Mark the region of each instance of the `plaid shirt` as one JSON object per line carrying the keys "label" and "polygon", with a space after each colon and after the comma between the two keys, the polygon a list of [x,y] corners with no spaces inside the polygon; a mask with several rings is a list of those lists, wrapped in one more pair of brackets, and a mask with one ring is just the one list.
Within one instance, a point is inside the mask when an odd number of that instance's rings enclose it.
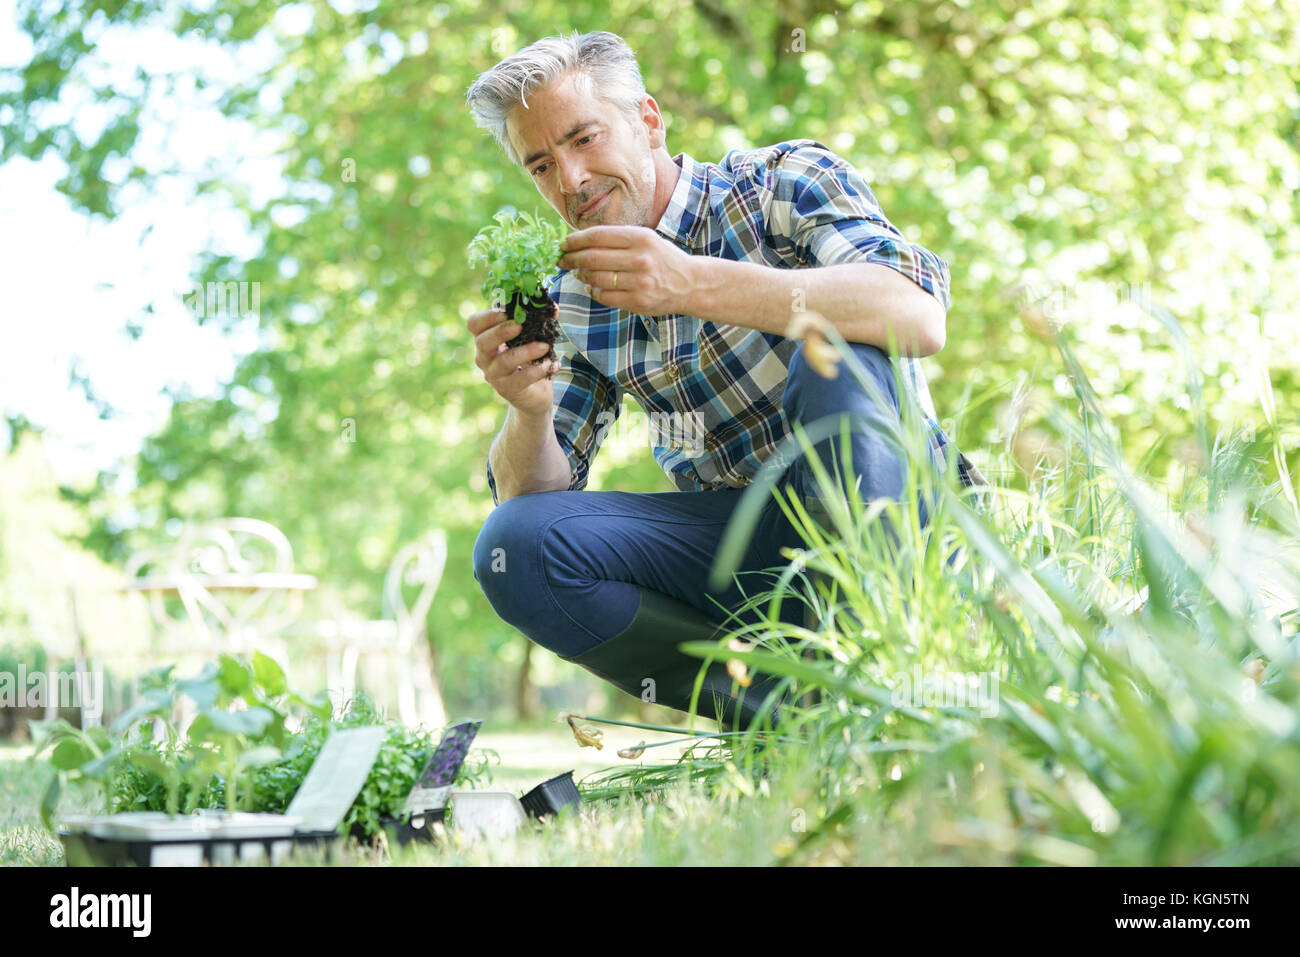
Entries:
{"label": "plaid shirt", "polygon": [[[679,491],[746,487],[791,428],[781,406],[788,365],[799,340],[736,325],[717,324],[686,315],[642,316],[595,302],[567,269],[550,280],[548,294],[557,304],[561,337],[554,346],[561,365],[554,375],[554,429],[571,469],[570,490],[586,488],[590,463],[620,411],[624,393],[631,393],[650,419],[653,455]],[[691,254],[752,261],[778,268],[805,268],[849,262],[875,262],[894,268],[950,307],[949,272],[946,262],[919,245],[908,243],[882,212],[868,184],[854,167],[815,140],[795,139],[747,152],[731,150],[719,164],[699,163],[683,152],[673,159],[683,170],[656,231]],[[946,462],[948,438],[940,426],[918,358],[891,356],[902,372],[901,381],[918,402],[941,460]],[[958,473],[964,485],[982,484],[982,479],[960,452]],[[490,465],[486,475],[496,504],[497,492]]]}

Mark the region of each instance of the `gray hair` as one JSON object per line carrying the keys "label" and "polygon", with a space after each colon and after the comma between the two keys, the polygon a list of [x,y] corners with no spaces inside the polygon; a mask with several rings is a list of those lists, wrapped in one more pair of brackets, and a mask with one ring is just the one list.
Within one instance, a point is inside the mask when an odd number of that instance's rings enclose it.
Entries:
{"label": "gray hair", "polygon": [[527,105],[527,96],[570,72],[580,71],[588,77],[599,98],[611,103],[623,112],[630,121],[635,121],[647,94],[635,54],[623,39],[613,33],[602,31],[580,34],[575,29],[570,36],[545,36],[481,74],[467,90],[466,99],[477,127],[490,131],[515,166],[522,166],[522,160],[507,137],[507,118],[516,105]]}

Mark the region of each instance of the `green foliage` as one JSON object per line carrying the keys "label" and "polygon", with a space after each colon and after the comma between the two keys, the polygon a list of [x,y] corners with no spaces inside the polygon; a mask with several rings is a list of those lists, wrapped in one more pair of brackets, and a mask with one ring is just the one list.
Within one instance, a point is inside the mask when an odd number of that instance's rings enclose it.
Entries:
{"label": "green foliage", "polygon": [[[886,808],[895,819],[914,821],[916,843],[971,849],[983,863],[1121,864],[1279,864],[1300,861],[1300,737],[1300,514],[1289,480],[1268,479],[1275,433],[1253,442],[1227,430],[1200,429],[1209,466],[1201,482],[1181,500],[1166,505],[1121,457],[1067,332],[1055,342],[1078,387],[1081,408],[1049,410],[1068,451],[1063,467],[1048,469],[1026,494],[998,490],[987,518],[972,510],[951,482],[917,476],[941,495],[930,526],[921,530],[916,506],[845,499],[823,470],[818,481],[829,512],[814,518],[797,497],[780,495],[781,506],[805,538],[779,586],[752,602],[769,610],[767,619],[712,642],[687,643],[685,652],[726,659],[787,679],[800,701],[780,736],[732,738],[730,760],[711,755],[710,776],[751,794],[769,769],[803,792],[801,811],[826,827],[817,839],[851,833],[846,821]],[[778,618],[781,600],[805,602],[815,610],[816,630],[788,625]],[[779,859],[810,859],[815,828],[801,840],[782,842]],[[909,428],[900,440],[923,443],[923,431]],[[756,642],[745,651],[726,644],[739,636]],[[768,494],[757,482],[749,496]]]}
{"label": "green foliage", "polygon": [[[358,696],[349,702],[344,714],[329,720],[313,719],[297,734],[282,760],[259,769],[256,777],[253,807],[260,811],[283,812],[289,805],[328,736],[336,729],[363,726],[384,725],[386,735],[372,771],[341,824],[344,833],[359,832],[371,838],[382,832],[381,820],[397,815],[437,744],[441,734],[422,727],[411,728],[382,714],[366,696]],[[475,748],[457,773],[455,784],[460,787],[479,787],[488,780],[487,763],[491,752]]]}
{"label": "green foliage", "polygon": [[[33,42],[34,57],[0,84],[0,160],[55,152],[70,168],[61,187],[81,208],[111,214],[118,191],[158,176],[131,148],[138,107],[182,78],[160,75],[117,89],[96,64],[95,31],[158,22],[183,37],[202,26],[208,44],[232,50],[255,36],[279,43],[267,70],[227,88],[209,87],[226,111],[284,138],[284,194],[262,205],[224,173],[195,188],[229,197],[264,243],[247,261],[213,252],[195,281],[261,281],[260,342],[214,397],[178,396],[168,421],[122,474],[137,477],[128,503],[115,495],[120,476],[106,475],[92,488],[90,543],[116,559],[169,519],[238,514],[269,519],[288,534],[300,562],[359,611],[379,612],[382,571],[397,548],[438,524],[448,529],[451,558],[436,610],[451,707],[504,702],[501,663],[520,639],[490,611],[464,559],[490,506],[482,465],[506,409],[474,368],[464,317],[484,307],[464,255],[475,228],[505,205],[531,209],[537,190],[472,121],[459,95],[479,73],[562,22],[579,30],[616,28],[636,51],[647,84],[669,123],[667,149],[715,162],[728,150],[802,136],[822,141],[861,170],[891,221],[952,266],[953,301],[944,351],[924,361],[937,409],[957,443],[994,482],[1026,493],[1051,404],[1074,397],[1066,368],[1035,330],[1045,314],[1078,327],[1079,348],[1128,462],[1175,489],[1198,472],[1180,441],[1193,403],[1169,330],[1128,301],[1127,290],[1145,287],[1177,307],[1198,363],[1204,406],[1218,422],[1260,423],[1255,398],[1265,382],[1283,398],[1300,392],[1300,344],[1290,306],[1299,299],[1300,71],[1295,10],[1263,0],[1219,8],[1190,0],[1110,0],[1103,4],[832,0],[807,5],[672,1],[649,18],[636,3],[535,3],[504,18],[467,2],[383,4],[346,14],[317,3],[308,33],[279,36],[272,6],[218,0],[202,9],[150,0],[122,5],[19,1],[16,18]],[[670,487],[649,456],[604,449],[594,462],[590,488],[655,491]],[[107,104],[124,118],[96,136],[50,105],[72,97]],[[1280,403],[1274,429],[1292,475],[1297,464],[1294,403]],[[1247,363],[1247,344],[1268,342],[1268,364]],[[129,155],[138,164],[118,184],[108,171]],[[1110,294],[1094,302],[1081,294],[1089,281]],[[340,440],[343,419],[355,422],[356,442]]]}
{"label": "green foliage", "polygon": [[[45,799],[47,827],[64,777],[81,777],[101,784],[109,811],[157,809],[172,814],[195,809],[220,777],[223,805],[231,813],[238,807],[239,780],[257,768],[278,759],[289,738],[288,721],[310,713],[326,719],[330,713],[329,699],[323,692],[309,700],[290,690],[280,665],[258,651],[248,661],[226,654],[191,678],[176,678],[168,665],[144,677],[140,697],[108,730],[97,726],[80,731],[61,719],[32,724],[37,743],[33,758],[50,748],[52,761],[59,773]],[[183,739],[173,720],[184,698],[197,711]]]}
{"label": "green foliage", "polygon": [[28,674],[47,671],[48,654],[40,643],[32,641],[18,643],[7,643],[0,646],[0,674],[17,675],[20,667]]}
{"label": "green foliage", "polygon": [[524,305],[543,297],[543,285],[556,270],[565,230],[535,214],[512,210],[500,210],[493,218],[495,222],[482,228],[467,247],[468,263],[472,267],[487,263],[488,273],[482,284],[482,294],[503,308],[517,296],[512,319],[522,324],[525,318]]}
{"label": "green foliage", "polygon": [[[284,813],[331,733],[340,728],[383,725],[387,733],[374,767],[341,825],[343,830],[374,836],[381,832],[380,819],[396,815],[438,742],[433,732],[388,719],[364,695],[353,699],[337,718],[323,692],[307,700],[289,688],[284,672],[274,660],[257,652],[249,661],[225,654],[191,679],[176,679],[167,666],[144,677],[138,702],[110,728],[94,727],[81,731],[62,720],[35,723],[39,740],[32,761],[47,752],[56,772],[42,798],[42,819],[51,830],[60,795],[68,780],[92,782],[100,788],[108,811],[163,811],[172,815],[204,808]],[[488,779],[487,764],[492,752],[479,749],[462,766],[454,783],[466,788],[480,785]],[[200,710],[183,736],[171,719],[182,696]],[[290,731],[289,722],[301,722],[301,730]]]}

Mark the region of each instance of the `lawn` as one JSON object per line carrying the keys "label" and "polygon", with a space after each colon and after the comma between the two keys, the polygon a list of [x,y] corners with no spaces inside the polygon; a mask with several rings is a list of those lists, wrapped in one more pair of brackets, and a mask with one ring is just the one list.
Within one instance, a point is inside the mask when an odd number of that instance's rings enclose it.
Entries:
{"label": "lawn", "polygon": [[[29,763],[32,748],[28,745],[17,745],[0,742],[0,865],[58,865],[63,863],[63,853],[58,841],[42,825],[39,812],[41,796],[54,770],[45,762]],[[74,786],[63,796],[65,813],[83,813],[92,811],[97,795],[84,788]]]}
{"label": "lawn", "polygon": [[[411,846],[393,849],[388,855],[356,843],[327,858],[321,854],[303,853],[293,863],[433,865],[482,864],[750,864],[771,862],[790,850],[800,818],[791,808],[760,795],[747,804],[744,815],[736,815],[701,792],[685,788],[651,800],[629,799],[583,806],[580,816],[521,833],[513,839],[462,847]],[[605,730],[603,750],[580,748],[566,727],[480,733],[475,746],[496,751],[501,763],[491,765],[490,789],[522,792],[553,775],[573,769],[576,779],[612,765],[632,766],[616,756],[615,751],[644,741],[667,740],[669,736],[614,727]],[[61,865],[64,857],[58,841],[41,825],[38,802],[52,771],[46,762],[30,763],[30,745],[0,744],[0,802],[5,816],[0,822],[0,863],[7,865]],[[60,811],[68,814],[94,811],[98,795],[75,784],[61,799]]]}
{"label": "lawn", "polygon": [[[798,841],[806,836],[803,813],[789,798],[759,793],[741,803],[712,798],[698,788],[682,787],[648,800],[632,798],[583,806],[580,815],[522,832],[510,839],[459,847],[406,846],[387,853],[355,843],[329,856],[308,852],[295,856],[295,864],[414,865],[516,864],[521,865],[755,865],[786,861],[806,863],[895,863],[909,859],[903,847],[892,846],[893,856],[877,846],[881,835],[867,818],[851,826],[833,841],[813,842],[801,852]],[[62,865],[64,856],[58,842],[42,827],[37,806],[50,769],[26,763],[30,748],[0,745],[0,792],[7,812],[0,829],[0,863],[7,865]],[[484,743],[500,750],[503,764],[492,772],[492,788],[519,792],[556,773],[577,767],[580,774],[608,764],[588,759],[560,760],[577,748],[570,737],[549,731],[483,735]],[[64,797],[62,806],[69,814],[93,810],[94,798],[81,789]],[[633,745],[647,736],[643,734],[610,744]],[[948,855],[936,854],[934,862],[949,860]],[[953,864],[967,856],[953,853]]]}

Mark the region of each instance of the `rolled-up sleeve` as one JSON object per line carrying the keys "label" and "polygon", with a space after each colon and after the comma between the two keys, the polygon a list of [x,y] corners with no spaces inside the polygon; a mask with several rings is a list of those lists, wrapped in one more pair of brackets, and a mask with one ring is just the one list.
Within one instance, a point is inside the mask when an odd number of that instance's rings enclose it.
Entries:
{"label": "rolled-up sleeve", "polygon": [[768,182],[773,194],[768,216],[769,229],[787,238],[799,262],[819,267],[848,262],[874,262],[893,268],[939,300],[946,313],[950,305],[950,274],[947,262],[921,245],[910,243],[886,217],[866,180],[851,164],[820,144],[809,140],[783,153],[771,170]]}
{"label": "rolled-up sleeve", "polygon": [[[562,336],[553,346],[561,367],[553,374],[553,426],[557,440],[569,463],[571,477],[569,490],[583,490],[587,484],[590,464],[609,430],[620,414],[624,390],[597,370]],[[487,468],[487,479],[494,505],[499,504],[495,481],[489,461]]]}

